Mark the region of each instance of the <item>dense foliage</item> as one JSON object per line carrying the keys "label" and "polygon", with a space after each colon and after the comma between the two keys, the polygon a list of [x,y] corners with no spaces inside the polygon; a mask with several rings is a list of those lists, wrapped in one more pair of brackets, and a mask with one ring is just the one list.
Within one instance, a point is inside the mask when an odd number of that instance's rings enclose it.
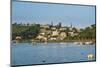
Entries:
{"label": "dense foliage", "polygon": [[17,35],[18,36],[21,36],[23,40],[24,39],[31,39],[36,37],[39,32],[39,28],[40,28],[39,24],[33,25],[29,26],[31,25],[25,25],[27,26],[23,25],[17,24],[12,24],[12,36],[13,34],[12,39],[15,39]]}
{"label": "dense foliage", "polygon": [[81,31],[79,35],[80,39],[91,39],[91,40],[96,38],[96,25],[94,24],[89,27],[84,28],[86,29],[81,29]]}

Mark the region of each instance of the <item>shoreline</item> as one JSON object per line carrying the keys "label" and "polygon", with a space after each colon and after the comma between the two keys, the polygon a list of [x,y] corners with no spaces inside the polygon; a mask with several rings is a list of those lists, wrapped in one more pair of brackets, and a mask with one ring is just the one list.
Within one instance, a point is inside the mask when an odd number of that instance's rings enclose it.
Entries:
{"label": "shoreline", "polygon": [[96,44],[96,41],[94,40],[62,40],[64,41],[59,40],[55,41],[56,40],[52,41],[46,41],[34,40],[35,41],[29,40],[13,40],[10,42],[15,43],[28,43],[26,42],[35,43],[71,43],[83,45],[89,45]]}

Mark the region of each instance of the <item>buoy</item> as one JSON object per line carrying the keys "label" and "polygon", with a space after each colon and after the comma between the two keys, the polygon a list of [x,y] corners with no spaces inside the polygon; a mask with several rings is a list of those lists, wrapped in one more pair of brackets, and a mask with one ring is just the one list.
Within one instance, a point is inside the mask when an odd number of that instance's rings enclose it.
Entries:
{"label": "buoy", "polygon": [[91,60],[95,57],[94,56],[93,54],[88,54],[88,56],[87,56],[89,60]]}

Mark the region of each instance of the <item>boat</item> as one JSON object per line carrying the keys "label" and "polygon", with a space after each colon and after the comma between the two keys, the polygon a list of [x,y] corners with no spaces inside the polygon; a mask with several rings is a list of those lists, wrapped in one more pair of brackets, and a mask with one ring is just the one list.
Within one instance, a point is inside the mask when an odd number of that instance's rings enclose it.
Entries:
{"label": "boat", "polygon": [[74,42],[74,44],[79,44],[79,42]]}
{"label": "boat", "polygon": [[74,44],[78,45],[82,45],[84,43],[80,42],[74,42]]}
{"label": "boat", "polygon": [[94,57],[94,55],[93,54],[89,54],[87,55],[88,59],[88,60],[92,60]]}
{"label": "boat", "polygon": [[94,43],[90,41],[91,42],[74,42],[74,44],[79,45],[90,45],[94,44]]}
{"label": "boat", "polygon": [[60,44],[66,44],[62,42],[61,42]]}
{"label": "boat", "polygon": [[91,41],[89,42],[84,42],[85,45],[92,45],[94,43]]}

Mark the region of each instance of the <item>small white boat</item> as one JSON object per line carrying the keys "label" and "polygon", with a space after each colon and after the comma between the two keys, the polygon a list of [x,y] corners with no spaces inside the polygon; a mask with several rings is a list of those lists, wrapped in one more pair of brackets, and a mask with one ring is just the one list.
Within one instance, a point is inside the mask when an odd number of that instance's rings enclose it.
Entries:
{"label": "small white boat", "polygon": [[81,45],[83,45],[83,43],[81,42],[78,43]]}
{"label": "small white boat", "polygon": [[90,41],[91,42],[74,42],[74,44],[79,45],[92,45],[94,43]]}
{"label": "small white boat", "polygon": [[78,44],[78,42],[74,42],[74,44]]}
{"label": "small white boat", "polygon": [[87,55],[88,59],[88,60],[92,60],[94,57],[94,55],[93,54],[89,54]]}
{"label": "small white boat", "polygon": [[74,42],[74,44],[78,45],[82,45],[84,43],[80,42]]}
{"label": "small white boat", "polygon": [[61,42],[60,44],[66,44],[62,42]]}
{"label": "small white boat", "polygon": [[94,43],[90,41],[91,42],[85,42],[86,45],[89,45]]}

